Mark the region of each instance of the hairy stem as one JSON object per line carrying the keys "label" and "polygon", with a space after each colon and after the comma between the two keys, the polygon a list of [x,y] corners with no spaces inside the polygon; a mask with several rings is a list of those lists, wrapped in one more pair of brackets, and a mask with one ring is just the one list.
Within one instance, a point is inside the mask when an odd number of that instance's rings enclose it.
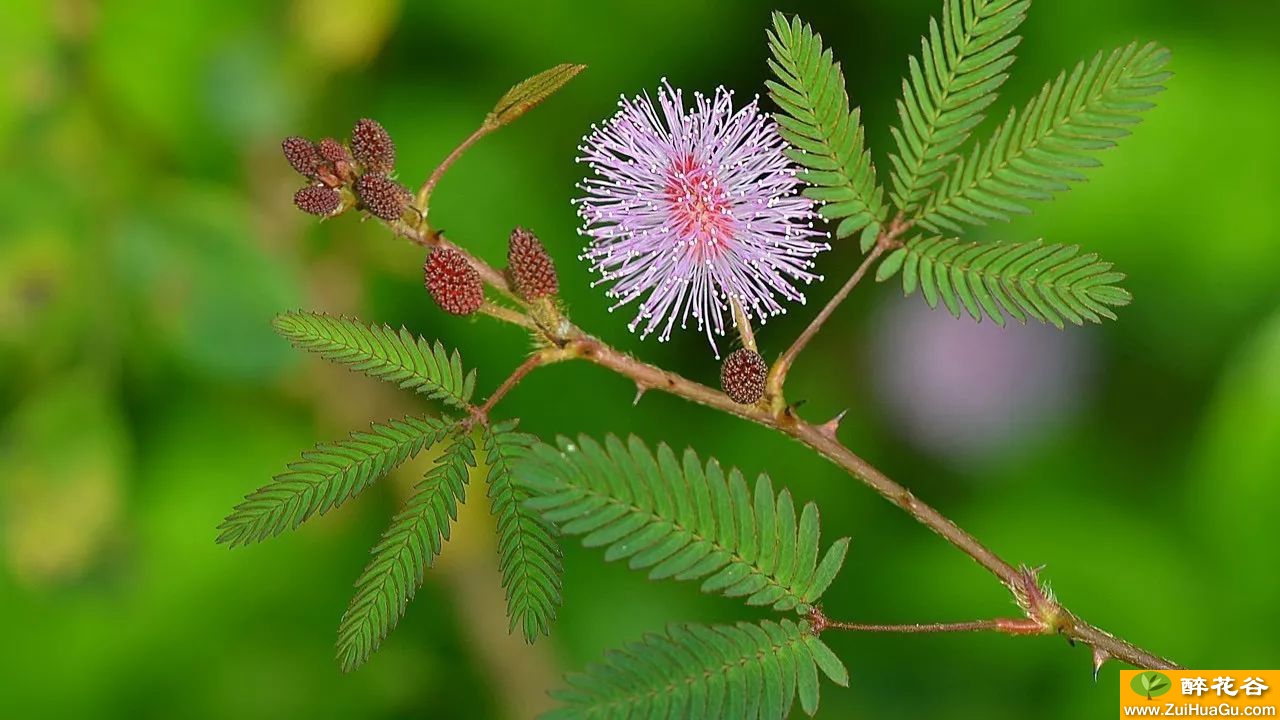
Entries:
{"label": "hairy stem", "polygon": [[991,631],[1012,635],[1028,635],[1043,634],[1044,630],[1036,621],[1028,618],[1000,618],[960,622],[938,623],[896,624],[876,624],[845,622],[826,617],[819,608],[814,608],[808,615],[812,632],[819,633],[829,629],[862,632],[911,634]]}
{"label": "hairy stem", "polygon": [[462,154],[480,139],[499,127],[487,120],[457,146],[435,169],[419,190],[416,196],[416,206],[422,213],[426,214],[429,204],[430,196],[434,189],[450,166],[460,158]]}
{"label": "hairy stem", "polygon": [[545,353],[541,352],[529,356],[494,392],[478,409],[478,413],[486,417],[495,405],[525,377],[537,367],[553,359]]}
{"label": "hairy stem", "polygon": [[598,340],[584,335],[565,348],[577,356],[627,377],[642,388],[660,390],[783,432],[811,448],[871,488],[970,557],[1002,582],[1013,594],[1043,634],[1058,633],[1070,640],[1083,642],[1108,656],[1138,667],[1172,669],[1177,665],[1093,626],[1075,616],[1039,588],[1034,571],[1016,568],[937,510],[916,498],[910,490],[894,481],[838,441],[833,434],[802,420],[789,408],[776,414],[764,408],[737,404],[719,391],[627,355]]}
{"label": "hairy stem", "polygon": [[535,322],[526,315],[501,305],[486,301],[480,307],[479,312],[494,318],[523,327],[528,330],[532,331],[536,331],[538,327]]}
{"label": "hairy stem", "polygon": [[776,405],[783,402],[783,388],[787,374],[798,355],[821,328],[826,321],[859,283],[874,263],[884,251],[884,245],[878,242],[850,278],[828,302],[783,354],[779,357],[770,370],[766,383],[766,394]]}
{"label": "hairy stem", "polygon": [[784,387],[787,374],[799,354],[864,277],[876,260],[886,251],[901,246],[900,237],[913,225],[900,214],[888,226],[879,232],[874,246],[853,274],[773,365],[766,380],[766,397],[770,398],[776,412],[785,405]]}
{"label": "hairy stem", "polygon": [[[1011,592],[1028,619],[1006,627],[1027,630],[1013,634],[1057,634],[1092,647],[1095,672],[1109,658],[1142,668],[1175,669],[1180,666],[1082,620],[1060,604],[1052,594],[1041,588],[1034,569],[1016,568],[940,512],[917,498],[911,491],[886,475],[838,441],[835,422],[815,426],[798,417],[793,408],[781,406],[740,405],[718,390],[633,357],[582,331],[566,319],[562,331],[543,334],[540,340],[551,344],[555,350],[538,362],[527,361],[507,382],[512,386],[540,364],[574,358],[586,360],[630,379],[640,390],[655,389],[772,428],[808,446],[920,522],[990,572]],[[785,369],[882,252],[897,246],[899,236],[910,226],[899,219],[878,240],[875,248],[833,300],[825,308],[779,363],[786,360],[781,377],[785,380]],[[505,278],[482,260],[466,254],[483,278],[497,289],[511,294]],[[411,229],[410,239],[422,244],[447,242],[439,233]],[[527,317],[522,320],[494,315],[528,329]],[[485,403],[487,410],[501,398],[501,394]]]}
{"label": "hairy stem", "polygon": [[735,324],[744,347],[752,352],[758,352],[753,330],[749,320],[741,305],[737,299],[731,297],[730,300]]}

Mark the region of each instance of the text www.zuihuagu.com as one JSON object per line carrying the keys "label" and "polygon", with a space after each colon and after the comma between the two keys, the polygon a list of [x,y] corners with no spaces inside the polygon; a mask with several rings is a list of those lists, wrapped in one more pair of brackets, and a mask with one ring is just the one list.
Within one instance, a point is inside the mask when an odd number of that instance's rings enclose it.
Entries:
{"label": "text www.zuihuagu.com", "polygon": [[1248,706],[1240,707],[1227,704],[1213,705],[1181,704],[1171,702],[1146,706],[1122,706],[1123,715],[1137,717],[1275,717],[1278,709],[1274,706]]}

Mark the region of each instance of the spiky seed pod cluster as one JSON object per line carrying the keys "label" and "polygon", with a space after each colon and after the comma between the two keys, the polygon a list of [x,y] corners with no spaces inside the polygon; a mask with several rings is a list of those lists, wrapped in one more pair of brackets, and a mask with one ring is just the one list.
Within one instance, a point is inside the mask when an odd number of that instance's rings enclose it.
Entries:
{"label": "spiky seed pod cluster", "polygon": [[287,137],[282,143],[283,154],[293,169],[312,182],[309,186],[295,194],[295,205],[308,213],[325,216],[335,215],[358,204],[380,219],[391,221],[400,219],[410,208],[412,197],[404,187],[392,179],[395,160],[395,148],[390,136],[382,125],[370,118],[361,118],[351,131],[350,148],[333,138],[325,138],[317,142],[298,136]]}
{"label": "spiky seed pod cluster", "polygon": [[439,307],[450,314],[462,316],[470,315],[478,310],[483,302],[483,285],[479,274],[462,253],[450,248],[437,248],[430,253],[424,265],[424,279],[426,288]]}
{"label": "spiky seed pod cluster", "polygon": [[764,396],[768,366],[759,354],[747,348],[740,348],[729,355],[724,361],[721,371],[721,386],[730,399],[739,404],[752,405],[759,401]]}
{"label": "spiky seed pod cluster", "polygon": [[535,234],[521,227],[515,227],[510,236],[508,254],[508,271],[516,291],[523,298],[531,301],[545,297],[554,296],[558,291],[558,276],[553,261]]}

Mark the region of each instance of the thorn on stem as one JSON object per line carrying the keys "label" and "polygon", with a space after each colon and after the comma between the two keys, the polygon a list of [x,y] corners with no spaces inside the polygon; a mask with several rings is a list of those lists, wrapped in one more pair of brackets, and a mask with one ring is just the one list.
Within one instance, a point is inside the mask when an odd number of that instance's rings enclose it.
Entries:
{"label": "thorn on stem", "polygon": [[834,417],[818,427],[819,432],[830,439],[835,440],[840,425],[848,412],[848,408],[840,412]]}
{"label": "thorn on stem", "polygon": [[1093,647],[1092,652],[1093,679],[1096,684],[1102,666],[1112,657],[1109,652],[1098,647]]}
{"label": "thorn on stem", "polygon": [[637,406],[643,395],[644,395],[648,388],[643,385],[639,383],[636,383],[636,393],[633,399],[633,407]]}

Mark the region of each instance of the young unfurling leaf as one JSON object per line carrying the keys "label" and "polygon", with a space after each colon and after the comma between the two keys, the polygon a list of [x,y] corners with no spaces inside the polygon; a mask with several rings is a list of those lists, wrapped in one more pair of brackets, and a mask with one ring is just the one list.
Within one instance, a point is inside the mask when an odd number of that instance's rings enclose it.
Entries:
{"label": "young unfurling leaf", "polygon": [[587,67],[583,65],[566,63],[558,65],[529,78],[515,85],[501,97],[487,118],[487,122],[496,127],[511,123],[556,92]]}

